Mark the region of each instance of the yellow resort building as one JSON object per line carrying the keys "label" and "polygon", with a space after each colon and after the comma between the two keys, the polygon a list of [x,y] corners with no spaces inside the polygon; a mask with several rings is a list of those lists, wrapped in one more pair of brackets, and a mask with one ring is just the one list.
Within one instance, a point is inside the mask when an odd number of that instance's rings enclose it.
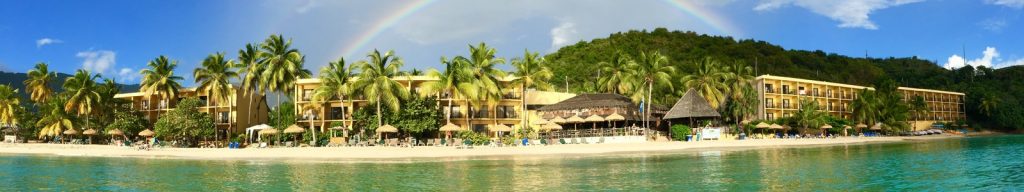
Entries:
{"label": "yellow resort building", "polygon": [[[451,122],[464,130],[470,130],[478,132],[492,132],[496,130],[506,132],[519,129],[523,121],[523,104],[521,88],[511,86],[511,82],[515,77],[499,78],[502,86],[503,96],[501,100],[491,107],[485,104],[475,107],[471,105],[469,100],[459,94],[441,94],[435,95],[437,106],[442,109],[442,118],[446,114],[451,113]],[[353,122],[352,113],[364,107],[376,107],[369,104],[369,100],[360,96],[353,98],[334,98],[322,103],[314,103],[312,99],[315,89],[321,85],[321,80],[317,78],[298,79],[293,97],[295,106],[296,124],[308,128],[312,127],[322,132],[337,122],[341,122],[343,126],[351,131]],[[574,95],[567,95],[563,93],[536,91],[526,91],[530,98],[527,102],[527,109],[534,109],[547,104],[558,102]],[[393,79],[409,90],[412,96],[418,96],[421,83],[432,81],[438,80],[427,76],[400,76]],[[538,119],[535,112],[528,110],[528,115]],[[447,108],[451,101],[451,109]]]}
{"label": "yellow resort building", "polygon": [[[875,90],[870,87],[804,79],[778,76],[763,75],[755,78],[755,85],[762,104],[757,110],[757,119],[770,120],[783,117],[789,117],[800,108],[800,99],[811,99],[818,102],[821,110],[838,117],[850,119],[853,111],[849,104],[856,98],[862,89]],[[918,96],[924,98],[930,110],[926,114],[910,116],[910,123],[916,123],[912,127],[919,129],[929,129],[934,122],[952,122],[966,119],[964,102],[965,98],[964,93],[937,90],[903,87],[899,87],[898,91],[903,95],[905,102]]]}
{"label": "yellow resort building", "polygon": [[155,95],[148,98],[144,92],[119,93],[113,97],[127,100],[131,102],[131,109],[140,112],[150,123],[154,123],[158,120],[158,115],[163,115],[173,110],[177,103],[185,98],[196,97],[202,102],[202,106],[199,111],[210,114],[214,114],[214,121],[219,131],[226,132],[229,127],[233,128],[233,133],[241,133],[245,128],[260,124],[266,123],[268,118],[268,107],[265,100],[253,100],[250,107],[249,97],[242,93],[236,86],[232,86],[236,92],[235,96],[229,98],[230,103],[219,103],[209,98],[207,93],[201,92],[197,92],[195,88],[186,88],[180,89],[176,99],[162,100],[159,96]]}

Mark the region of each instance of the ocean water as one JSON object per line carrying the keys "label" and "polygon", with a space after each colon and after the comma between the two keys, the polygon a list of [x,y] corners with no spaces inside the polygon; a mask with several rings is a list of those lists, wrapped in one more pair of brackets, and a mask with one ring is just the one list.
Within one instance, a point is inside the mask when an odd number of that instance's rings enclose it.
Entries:
{"label": "ocean water", "polygon": [[290,160],[186,160],[139,158],[73,157],[18,155],[0,155],[0,191],[544,191],[773,191],[1012,191],[1024,189],[1024,136],[995,136],[943,140],[833,146],[813,146],[793,148],[723,149],[569,156],[493,157],[437,160],[421,159],[342,161]]}

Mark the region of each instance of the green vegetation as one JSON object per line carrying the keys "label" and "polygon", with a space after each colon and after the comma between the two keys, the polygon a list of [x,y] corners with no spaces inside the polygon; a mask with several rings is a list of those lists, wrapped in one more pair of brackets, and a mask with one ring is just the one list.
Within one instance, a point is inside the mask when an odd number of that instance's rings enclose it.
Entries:
{"label": "green vegetation", "polygon": [[[595,39],[564,47],[545,57],[554,75],[551,80],[560,90],[565,88],[563,82],[568,81],[570,90],[574,92],[585,92],[591,90],[620,93],[630,95],[637,91],[635,86],[626,86],[622,83],[608,80],[609,76],[615,76],[624,70],[604,70],[610,67],[588,67],[600,63],[618,63],[626,55],[638,55],[643,52],[658,51],[668,57],[668,65],[678,68],[675,77],[691,74],[700,73],[702,60],[708,57],[730,66],[742,63],[753,67],[755,76],[767,74],[868,86],[890,78],[899,86],[966,92],[966,112],[972,126],[1000,129],[1018,129],[1024,127],[1024,101],[1017,99],[1016,95],[1024,95],[1024,67],[1018,66],[995,69],[983,67],[966,67],[950,70],[939,67],[935,62],[914,57],[898,58],[855,58],[822,51],[788,50],[764,41],[750,40],[736,40],[730,37],[702,35],[692,32],[670,31],[661,27],[651,31],[631,31],[612,34],[606,38]],[[671,105],[686,90],[655,89],[655,104]],[[599,82],[599,89],[584,87],[584,82]],[[682,81],[672,81],[674,87],[686,87]],[[872,119],[864,119],[871,122],[879,121]]]}
{"label": "green vegetation", "polygon": [[195,146],[200,139],[212,137],[215,133],[215,127],[213,119],[207,114],[200,113],[199,109],[202,105],[201,101],[197,98],[190,97],[180,101],[176,107],[167,114],[160,117],[155,124],[154,132],[156,132],[156,137],[163,137],[182,142],[184,146]]}
{"label": "green vegetation", "polygon": [[670,129],[672,133],[672,139],[678,141],[684,141],[686,136],[691,135],[692,130],[693,129],[688,126],[683,124],[675,124],[670,127]]}

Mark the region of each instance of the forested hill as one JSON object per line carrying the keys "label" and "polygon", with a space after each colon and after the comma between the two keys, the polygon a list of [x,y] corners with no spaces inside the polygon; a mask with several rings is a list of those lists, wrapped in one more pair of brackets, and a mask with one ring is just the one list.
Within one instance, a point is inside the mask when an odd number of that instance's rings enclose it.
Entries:
{"label": "forested hill", "polygon": [[[28,97],[27,94],[28,94],[23,83],[27,78],[27,73],[19,73],[0,71],[0,84],[8,85],[18,90],[23,97],[23,102],[26,102]],[[63,90],[63,81],[72,75],[61,73],[57,73],[57,78],[56,76],[55,81],[50,84],[51,88],[58,92]],[[121,84],[121,92],[134,92],[139,90],[139,85],[137,84],[125,85]],[[96,83],[103,83],[101,79]]]}
{"label": "forested hill", "polygon": [[[606,38],[601,38],[564,47],[546,57],[555,75],[551,82],[564,89],[566,77],[572,92],[594,92],[598,75],[598,63],[611,60],[618,52],[634,56],[643,51],[658,51],[669,58],[669,63],[677,68],[680,75],[694,71],[694,60],[705,57],[712,57],[724,63],[742,62],[755,67],[758,75],[768,74],[868,86],[882,79],[891,78],[902,86],[966,92],[967,96],[968,115],[971,120],[986,123],[989,127],[1014,128],[1024,126],[1024,109],[1016,96],[1024,94],[1024,67],[1019,66],[997,69],[968,67],[952,70],[941,68],[934,62],[913,57],[897,58],[874,58],[852,57],[822,51],[790,50],[764,41],[750,40],[737,40],[730,37],[704,35],[691,32],[675,31],[659,28],[652,31],[631,31],[612,34]],[[662,98],[655,98],[656,103],[669,104],[678,98],[678,91],[654,91]],[[675,82],[675,89],[682,89],[681,83]]]}

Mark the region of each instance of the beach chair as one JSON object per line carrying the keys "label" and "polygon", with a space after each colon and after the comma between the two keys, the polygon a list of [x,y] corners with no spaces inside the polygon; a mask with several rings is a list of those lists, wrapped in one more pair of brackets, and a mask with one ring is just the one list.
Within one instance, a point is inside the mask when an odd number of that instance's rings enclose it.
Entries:
{"label": "beach chair", "polygon": [[358,144],[356,140],[350,140],[347,142],[347,146],[356,146]]}
{"label": "beach chair", "polygon": [[448,144],[447,139],[440,139],[440,145],[438,146],[446,146],[447,142]]}
{"label": "beach chair", "polygon": [[548,143],[546,139],[541,139],[540,142],[542,145],[548,145]]}

